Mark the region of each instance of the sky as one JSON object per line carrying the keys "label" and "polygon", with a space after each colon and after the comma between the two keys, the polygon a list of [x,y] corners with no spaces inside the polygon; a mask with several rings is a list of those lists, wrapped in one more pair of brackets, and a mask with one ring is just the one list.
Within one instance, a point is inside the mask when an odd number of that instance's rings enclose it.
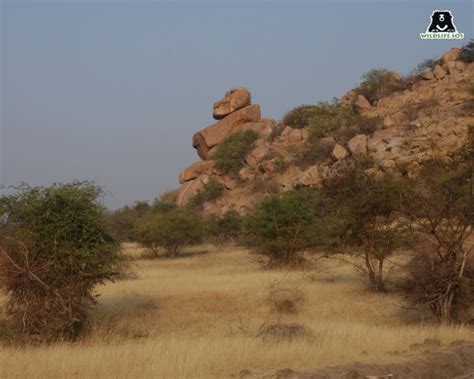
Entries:
{"label": "sky", "polygon": [[[178,187],[178,173],[199,158],[192,146],[192,133],[215,122],[212,118],[212,104],[231,88],[244,85],[251,91],[253,102],[260,104],[263,116],[278,119],[294,106],[332,100],[358,84],[362,74],[373,68],[385,68],[407,74],[423,59],[437,57],[450,48],[463,46],[473,35],[473,2],[469,0],[429,1],[297,1],[148,1],[76,0],[52,1],[0,0],[0,185],[11,186],[23,182],[36,186],[75,180],[91,180],[106,189],[105,204],[112,209],[141,200],[151,200],[168,190]],[[456,27],[466,35],[464,41],[421,40],[418,33],[426,31],[432,10],[452,10]]]}

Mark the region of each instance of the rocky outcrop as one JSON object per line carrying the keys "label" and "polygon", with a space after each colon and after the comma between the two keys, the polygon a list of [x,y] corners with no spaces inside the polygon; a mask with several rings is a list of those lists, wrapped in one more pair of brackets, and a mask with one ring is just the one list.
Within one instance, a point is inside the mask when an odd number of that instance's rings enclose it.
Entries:
{"label": "rocky outcrop", "polygon": [[[179,180],[181,186],[179,190],[177,202],[178,206],[186,205],[193,196],[201,190],[210,176],[217,176],[227,190],[234,190],[239,183],[234,178],[223,176],[215,169],[215,164],[212,158],[220,143],[233,134],[239,131],[252,130],[256,132],[262,141],[268,139],[275,127],[275,121],[271,119],[262,119],[259,104],[251,104],[251,94],[245,87],[239,87],[230,90],[225,94],[224,98],[214,103],[212,116],[219,121],[210,126],[200,130],[193,135],[192,143],[202,161],[194,163],[180,173]],[[247,158],[249,172],[243,172],[242,176],[249,179],[255,176],[254,169],[270,150],[268,144],[258,143],[256,147]]]}
{"label": "rocky outcrop", "polygon": [[[317,187],[325,180],[340,174],[341,170],[355,161],[367,157],[371,165],[365,172],[380,178],[388,172],[399,173],[414,178],[418,175],[425,161],[437,157],[448,157],[466,143],[469,125],[474,125],[474,98],[468,90],[474,79],[474,63],[468,64],[458,61],[460,49],[451,49],[440,58],[433,69],[425,72],[407,89],[395,92],[371,104],[368,100],[354,90],[348,91],[341,99],[341,105],[354,107],[362,115],[368,118],[381,120],[373,132],[359,133],[348,140],[335,135],[317,140],[311,139],[307,128],[297,129],[281,124],[277,125],[273,119],[262,119],[259,105],[250,103],[250,92],[242,87],[230,90],[223,98],[214,104],[213,115],[219,121],[193,135],[193,144],[202,160],[191,165],[180,174],[180,187],[177,204],[184,205],[201,189],[210,177],[215,177],[224,185],[225,191],[221,198],[204,206],[204,212],[222,213],[232,208],[242,213],[250,212],[264,195],[288,191],[299,185]],[[226,176],[218,171],[212,158],[222,141],[237,131],[252,130],[258,133],[259,138],[244,160],[244,167],[240,169],[238,177]],[[311,160],[305,161],[305,154],[310,143],[317,143],[322,152],[315,165]],[[396,73],[392,73],[394,80],[401,77]],[[303,161],[296,165],[297,156]],[[369,129],[361,127],[360,131]]]}
{"label": "rocky outcrop", "polygon": [[209,180],[209,175],[201,174],[196,178],[185,183],[179,188],[177,196],[176,205],[179,207],[187,205],[193,196],[203,189],[205,183]]}
{"label": "rocky outcrop", "polygon": [[189,167],[182,171],[179,177],[179,182],[182,184],[196,178],[203,173],[210,170],[214,168],[215,164],[214,161],[202,161],[196,162],[189,166]]}

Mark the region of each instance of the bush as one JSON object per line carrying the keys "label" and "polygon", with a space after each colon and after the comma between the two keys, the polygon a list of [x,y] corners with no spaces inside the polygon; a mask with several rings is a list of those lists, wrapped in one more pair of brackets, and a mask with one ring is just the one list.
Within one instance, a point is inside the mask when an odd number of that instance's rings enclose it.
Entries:
{"label": "bush", "polygon": [[218,199],[223,193],[225,189],[223,184],[219,180],[214,177],[210,177],[207,183],[204,184],[203,189],[194,195],[191,199],[189,203],[191,207],[198,207],[202,206],[205,202],[212,201]]}
{"label": "bush", "polygon": [[245,131],[235,133],[225,139],[222,143],[218,145],[214,158],[216,164],[216,168],[220,170],[224,174],[228,174],[237,176],[240,170],[245,164],[244,160],[247,154],[252,150],[254,143],[258,138],[258,134],[252,130],[247,130]]}
{"label": "bush", "polygon": [[312,191],[294,190],[280,196],[274,195],[268,196],[258,205],[253,213],[244,223],[244,229],[246,236],[245,241],[247,245],[253,248],[258,252],[270,258],[270,265],[294,265],[299,263],[298,252],[315,245],[319,240],[318,230],[315,220],[315,213],[313,203],[314,199]]}
{"label": "bush", "polygon": [[293,163],[299,167],[303,169],[316,164],[325,160],[331,159],[331,153],[336,143],[329,140],[323,139],[314,139],[312,138],[304,145],[295,151],[294,155],[294,159]]}
{"label": "bush", "polygon": [[14,193],[0,198],[0,280],[8,295],[6,311],[9,318],[10,330],[19,334],[29,341],[48,341],[56,339],[75,339],[87,330],[90,312],[96,301],[97,296],[94,291],[97,285],[116,279],[125,269],[125,260],[119,246],[105,230],[102,215],[102,207],[98,201],[101,191],[99,187],[87,182],[75,182],[70,184],[56,184],[49,187],[29,187],[25,185],[18,187]]}
{"label": "bush", "polygon": [[176,190],[172,190],[164,193],[157,199],[156,198],[151,208],[151,212],[165,212],[170,211],[176,209],[176,202],[178,191]]}
{"label": "bush", "polygon": [[370,134],[374,132],[381,121],[377,118],[369,118],[361,115],[354,109],[349,107],[345,107],[336,102],[334,103],[320,103],[316,105],[297,107],[288,114],[291,115],[290,120],[297,120],[288,126],[295,127],[304,127],[309,129],[310,135],[313,139],[332,136],[341,144],[347,143],[349,139],[358,134]]}
{"label": "bush", "polygon": [[312,118],[317,114],[319,109],[319,105],[301,105],[294,108],[285,115],[282,120],[282,124],[285,126],[290,126],[291,128],[298,129],[304,128],[308,126]]}
{"label": "bush", "polygon": [[207,217],[206,222],[206,233],[210,241],[214,243],[226,243],[231,242],[236,240],[240,237],[241,233],[242,223],[242,217],[234,210],[229,210],[221,216],[217,216],[212,214]]}
{"label": "bush", "polygon": [[461,52],[461,53],[458,59],[463,62],[467,63],[471,63],[474,62],[474,41],[472,38],[467,44],[462,47]]}
{"label": "bush", "polygon": [[158,213],[151,213],[143,220],[138,223],[135,229],[136,240],[156,256],[157,256],[162,248],[171,258],[176,258],[184,247],[195,245],[201,242],[205,232],[203,220],[199,214],[189,209],[181,209]]}
{"label": "bush", "polygon": [[136,222],[150,210],[150,205],[146,202],[136,202],[134,207],[126,206],[114,211],[107,211],[104,213],[105,223],[108,231],[115,240],[122,242],[133,241],[132,231]]}
{"label": "bush", "polygon": [[410,82],[401,78],[396,73],[383,69],[373,69],[362,76],[362,83],[354,90],[358,93],[362,95],[372,104],[376,101],[389,95],[394,92],[406,89]]}

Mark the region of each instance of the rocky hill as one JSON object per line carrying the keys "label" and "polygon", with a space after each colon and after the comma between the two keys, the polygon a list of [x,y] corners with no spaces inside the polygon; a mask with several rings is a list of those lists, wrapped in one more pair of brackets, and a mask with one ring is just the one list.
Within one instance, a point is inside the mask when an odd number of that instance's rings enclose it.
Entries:
{"label": "rocky hill", "polygon": [[[386,172],[398,172],[415,178],[424,161],[436,157],[447,157],[465,144],[469,126],[474,125],[474,98],[469,89],[474,79],[474,63],[467,64],[457,60],[461,49],[451,49],[442,56],[432,70],[423,72],[407,89],[396,91],[372,103],[354,89],[347,92],[341,99],[340,104],[344,107],[351,107],[368,120],[378,120],[374,130],[359,133],[347,140],[328,136],[321,139],[330,144],[330,150],[325,158],[307,167],[295,164],[295,154],[309,144],[314,142],[307,128],[292,128],[270,119],[262,118],[259,104],[251,104],[251,93],[246,89],[241,87],[230,90],[224,97],[213,105],[213,116],[218,122],[195,133],[192,139],[193,145],[201,159],[184,170],[179,177],[181,185],[178,191],[177,206],[184,206],[199,192],[213,176],[226,187],[223,195],[214,201],[205,203],[202,209],[206,212],[222,213],[233,208],[242,214],[248,213],[266,194],[288,191],[296,185],[317,186],[327,177],[335,174],[341,167],[361,157],[369,157],[373,163],[369,170],[375,175],[382,175]],[[247,155],[238,175],[224,175],[216,166],[214,156],[220,144],[231,135],[244,130],[252,130],[258,133],[258,138]]]}

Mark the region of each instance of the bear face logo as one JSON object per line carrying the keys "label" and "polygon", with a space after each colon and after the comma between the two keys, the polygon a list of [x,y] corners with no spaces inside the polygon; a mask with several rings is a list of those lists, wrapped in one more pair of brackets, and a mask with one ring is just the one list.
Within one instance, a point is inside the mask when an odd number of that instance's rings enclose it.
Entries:
{"label": "bear face logo", "polygon": [[441,11],[437,10],[432,13],[431,18],[431,22],[427,29],[427,32],[432,33],[456,33],[456,28],[453,22],[453,17],[450,11],[446,10]]}

